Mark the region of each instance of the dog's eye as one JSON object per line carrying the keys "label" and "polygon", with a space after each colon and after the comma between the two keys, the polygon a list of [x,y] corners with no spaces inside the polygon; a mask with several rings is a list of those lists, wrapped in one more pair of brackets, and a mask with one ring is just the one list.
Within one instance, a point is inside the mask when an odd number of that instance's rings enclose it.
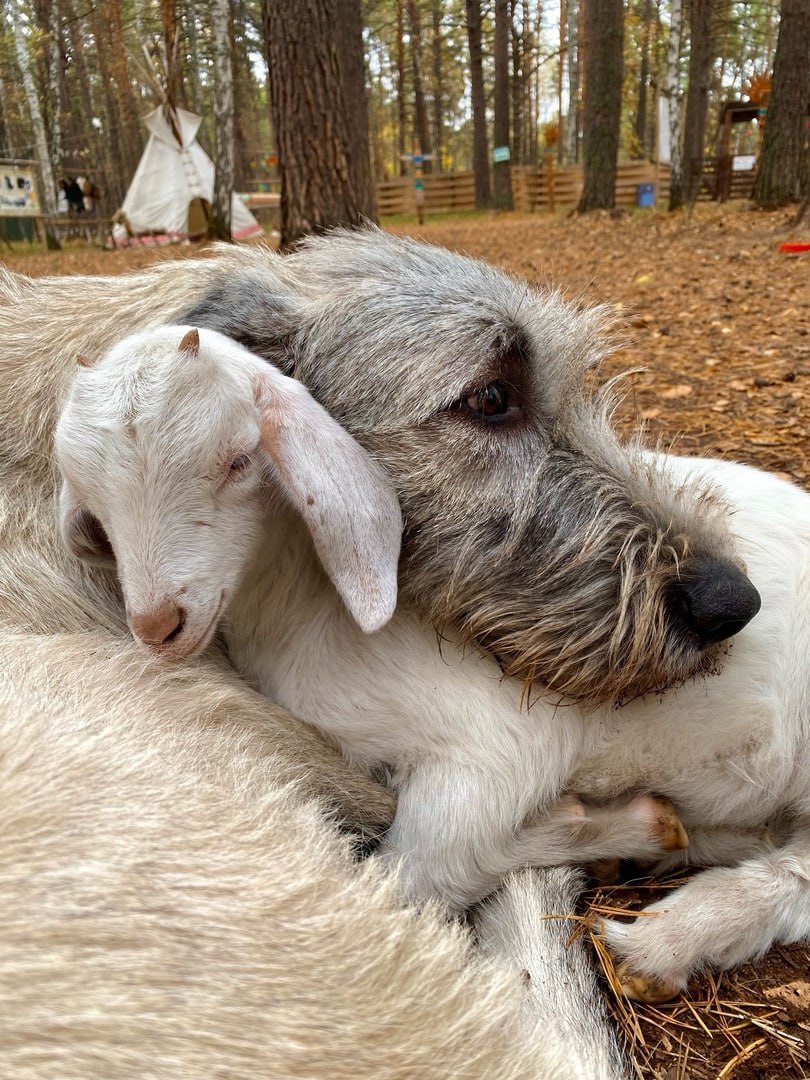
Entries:
{"label": "dog's eye", "polygon": [[467,398],[465,403],[468,410],[483,419],[502,415],[507,411],[508,405],[506,389],[502,383],[493,383],[479,390]]}
{"label": "dog's eye", "polygon": [[516,418],[520,412],[514,389],[506,383],[497,381],[485,386],[464,397],[454,406],[454,410],[486,424],[498,423]]}

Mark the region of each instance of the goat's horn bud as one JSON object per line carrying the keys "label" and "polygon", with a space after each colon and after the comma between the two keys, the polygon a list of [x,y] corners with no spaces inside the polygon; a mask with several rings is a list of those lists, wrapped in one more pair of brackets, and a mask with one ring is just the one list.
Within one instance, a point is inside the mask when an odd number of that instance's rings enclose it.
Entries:
{"label": "goat's horn bud", "polygon": [[179,351],[184,352],[193,357],[197,357],[199,353],[200,342],[198,329],[194,328],[186,333],[182,339],[179,346]]}

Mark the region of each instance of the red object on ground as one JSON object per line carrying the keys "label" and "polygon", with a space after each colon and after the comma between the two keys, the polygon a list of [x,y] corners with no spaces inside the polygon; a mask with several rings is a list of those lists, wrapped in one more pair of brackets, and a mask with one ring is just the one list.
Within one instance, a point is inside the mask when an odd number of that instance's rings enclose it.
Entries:
{"label": "red object on ground", "polygon": [[779,251],[787,253],[798,253],[810,251],[810,242],[784,242],[779,245]]}

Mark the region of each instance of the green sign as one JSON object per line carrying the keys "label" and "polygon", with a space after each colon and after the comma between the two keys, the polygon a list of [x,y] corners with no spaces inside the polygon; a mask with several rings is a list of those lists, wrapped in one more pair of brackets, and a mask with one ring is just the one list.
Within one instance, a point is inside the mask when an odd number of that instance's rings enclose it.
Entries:
{"label": "green sign", "polygon": [[510,161],[510,148],[507,146],[502,146],[500,147],[494,147],[492,154],[492,160],[496,163]]}

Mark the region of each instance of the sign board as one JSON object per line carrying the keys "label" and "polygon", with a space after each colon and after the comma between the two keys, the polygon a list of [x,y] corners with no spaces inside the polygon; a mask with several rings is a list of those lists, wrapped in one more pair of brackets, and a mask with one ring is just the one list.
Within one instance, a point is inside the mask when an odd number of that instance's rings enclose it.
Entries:
{"label": "sign board", "polygon": [[492,159],[494,163],[506,162],[510,160],[511,155],[509,146],[502,146],[500,147],[495,147],[492,152]]}
{"label": "sign board", "polygon": [[41,212],[37,191],[35,173],[32,167],[26,167],[0,164],[0,216],[13,217],[39,217]]}
{"label": "sign board", "polygon": [[746,155],[735,155],[732,160],[732,170],[735,172],[745,172],[754,170],[756,163],[756,157],[751,153]]}

